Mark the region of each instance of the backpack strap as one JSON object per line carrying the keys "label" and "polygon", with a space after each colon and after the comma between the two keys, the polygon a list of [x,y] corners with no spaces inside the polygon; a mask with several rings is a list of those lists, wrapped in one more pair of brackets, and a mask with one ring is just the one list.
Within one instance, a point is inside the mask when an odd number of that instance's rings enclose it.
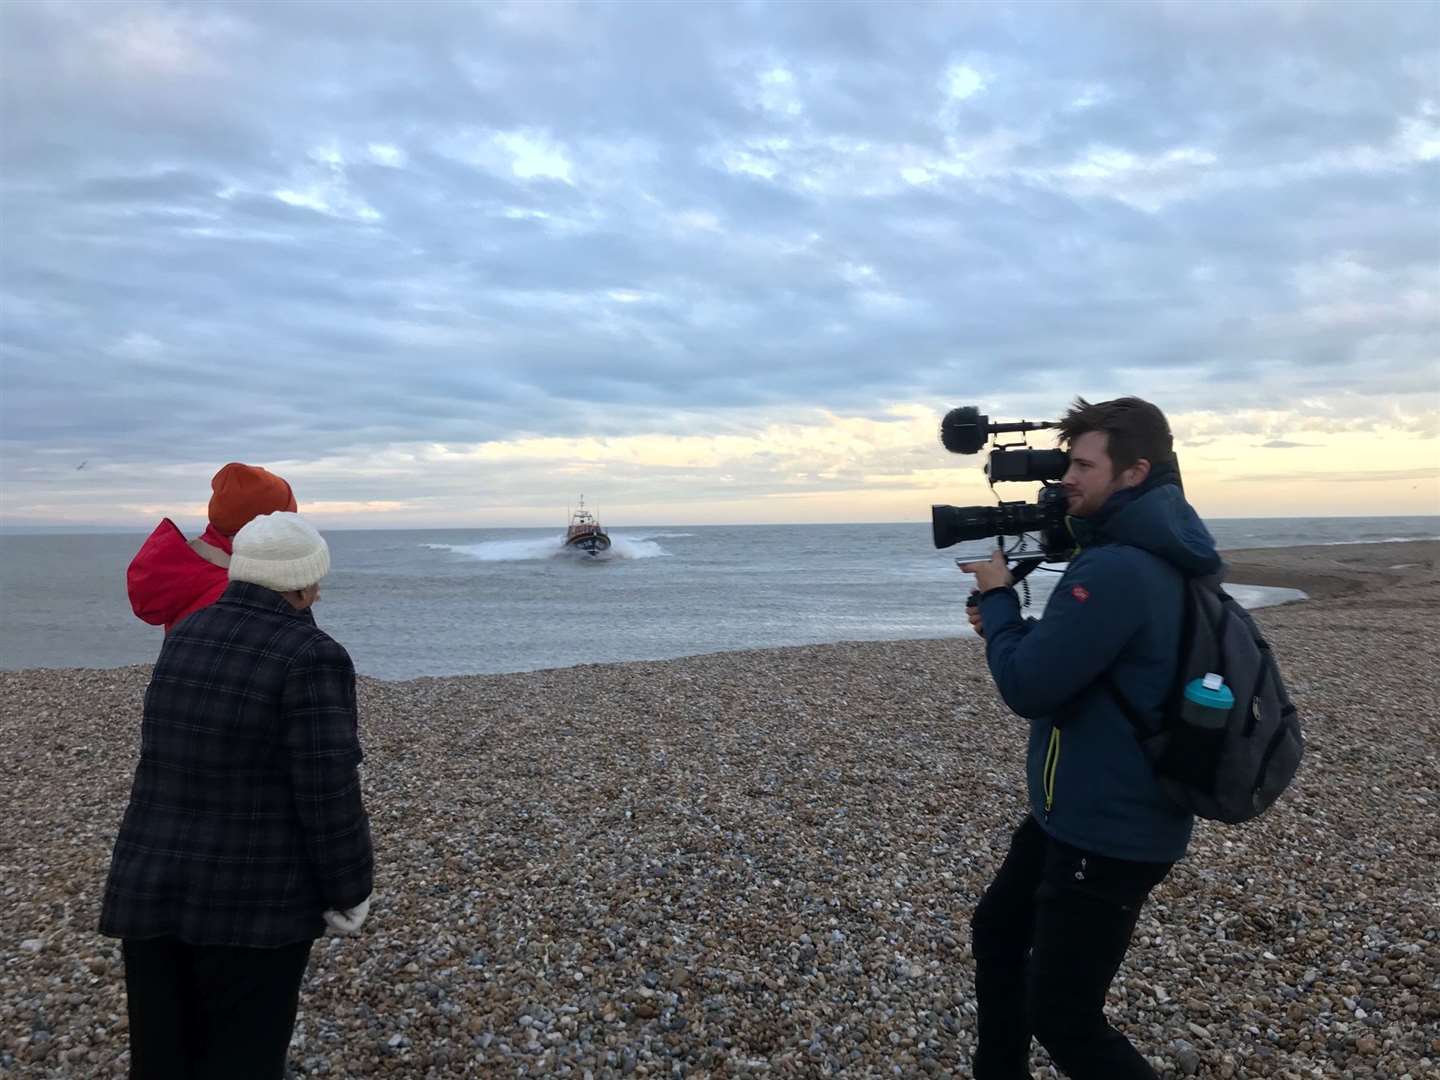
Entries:
{"label": "backpack strap", "polygon": [[[1185,577],[1182,582],[1182,608],[1180,618],[1180,638],[1174,682],[1161,706],[1160,727],[1149,726],[1139,711],[1118,686],[1111,670],[1107,670],[1097,681],[1103,685],[1132,726],[1138,739],[1143,740],[1165,729],[1172,700],[1182,693],[1185,673],[1185,660],[1193,645],[1193,623],[1196,616],[1195,601],[1191,591],[1193,587],[1211,588],[1224,599],[1226,595],[1221,585],[1227,568],[1222,564],[1221,569],[1214,574]],[[1222,619],[1228,615],[1222,608]]]}
{"label": "backpack strap", "polygon": [[200,557],[211,564],[223,569],[228,568],[230,563],[230,555],[219,548],[199,538],[188,541],[188,546]]}

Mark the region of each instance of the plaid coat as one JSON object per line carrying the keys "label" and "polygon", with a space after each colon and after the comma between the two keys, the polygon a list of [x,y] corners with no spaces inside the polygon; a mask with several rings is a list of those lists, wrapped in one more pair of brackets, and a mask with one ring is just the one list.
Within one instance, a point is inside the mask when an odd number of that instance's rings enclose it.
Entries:
{"label": "plaid coat", "polygon": [[102,906],[100,931],[107,936],[136,939],[174,937],[189,944],[272,947],[316,938],[324,933],[322,910],[352,908],[372,892],[372,839],[356,770],[363,757],[358,740],[354,669],[345,650],[274,591],[249,583],[231,583],[218,602],[184,619],[165,640],[145,697],[140,756],[130,798],[116,842]]}

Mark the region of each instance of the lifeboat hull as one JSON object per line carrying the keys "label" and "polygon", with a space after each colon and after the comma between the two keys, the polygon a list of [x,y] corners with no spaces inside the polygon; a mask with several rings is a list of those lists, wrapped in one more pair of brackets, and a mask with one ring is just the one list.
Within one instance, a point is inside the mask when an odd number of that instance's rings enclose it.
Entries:
{"label": "lifeboat hull", "polygon": [[609,549],[611,545],[610,539],[605,533],[597,531],[569,537],[565,540],[565,548],[581,551],[589,555],[596,555]]}

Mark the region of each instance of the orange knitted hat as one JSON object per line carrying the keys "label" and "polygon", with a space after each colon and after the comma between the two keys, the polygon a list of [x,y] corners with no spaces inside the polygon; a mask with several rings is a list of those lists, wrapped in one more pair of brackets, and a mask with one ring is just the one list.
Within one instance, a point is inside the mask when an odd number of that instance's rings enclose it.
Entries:
{"label": "orange knitted hat", "polygon": [[209,502],[208,513],[210,522],[222,533],[232,536],[255,517],[279,511],[296,512],[297,505],[289,483],[261,467],[232,462],[220,469],[212,479],[213,494]]}

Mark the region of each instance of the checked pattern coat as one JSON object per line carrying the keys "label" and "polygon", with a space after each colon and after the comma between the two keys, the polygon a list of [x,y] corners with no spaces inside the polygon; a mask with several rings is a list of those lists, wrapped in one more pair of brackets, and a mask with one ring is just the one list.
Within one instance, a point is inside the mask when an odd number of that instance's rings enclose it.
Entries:
{"label": "checked pattern coat", "polygon": [[313,939],[324,934],[322,910],[353,908],[372,892],[373,857],[369,822],[362,802],[354,668],[345,650],[274,591],[249,583],[231,583],[218,602],[183,619],[166,638],[145,697],[140,759],[114,851],[102,907],[100,932],[113,937],[140,939],[172,937],[188,944],[271,947]]}

